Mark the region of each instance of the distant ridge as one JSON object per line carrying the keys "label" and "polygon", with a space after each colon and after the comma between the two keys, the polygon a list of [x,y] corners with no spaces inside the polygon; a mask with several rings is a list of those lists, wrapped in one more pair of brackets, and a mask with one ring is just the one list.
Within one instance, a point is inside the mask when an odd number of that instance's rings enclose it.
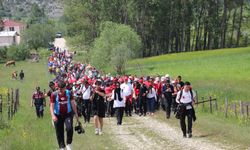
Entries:
{"label": "distant ridge", "polygon": [[4,9],[7,14],[11,16],[14,16],[20,12],[28,16],[29,14],[30,9],[33,3],[37,3],[40,8],[44,8],[45,9],[45,13],[51,18],[58,18],[62,16],[63,14],[63,0],[4,0],[0,0],[0,4],[2,2]]}

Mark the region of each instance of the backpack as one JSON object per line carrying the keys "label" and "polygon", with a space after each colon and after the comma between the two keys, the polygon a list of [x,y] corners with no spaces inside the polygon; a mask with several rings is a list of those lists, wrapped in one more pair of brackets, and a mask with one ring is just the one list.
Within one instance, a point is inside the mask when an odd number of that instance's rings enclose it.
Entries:
{"label": "backpack", "polygon": [[[56,98],[55,104],[54,107],[54,112],[57,116],[58,115],[60,114],[60,110],[59,97],[58,92],[55,92]],[[67,102],[68,100],[67,105],[67,110],[69,114],[72,110],[70,98],[70,91],[68,90],[64,91],[66,92]]]}
{"label": "backpack", "polygon": [[[191,89],[190,92],[192,101],[194,101],[193,95],[193,91]],[[181,96],[182,98],[183,90],[181,90],[180,95],[178,100],[180,103]]]}

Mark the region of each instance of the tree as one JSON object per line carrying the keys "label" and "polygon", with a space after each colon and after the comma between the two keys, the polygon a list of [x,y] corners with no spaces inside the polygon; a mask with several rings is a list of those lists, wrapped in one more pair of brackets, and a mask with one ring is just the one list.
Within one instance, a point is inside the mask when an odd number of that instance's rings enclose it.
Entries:
{"label": "tree", "polygon": [[141,46],[141,42],[139,36],[134,32],[132,28],[126,25],[118,24],[111,22],[105,22],[101,24],[100,29],[101,32],[99,37],[95,40],[93,48],[91,51],[91,63],[93,64],[100,69],[101,69],[107,65],[113,66],[117,72],[119,74],[123,73],[125,69],[125,65],[128,60],[132,58],[140,56],[139,55],[139,51]]}
{"label": "tree", "polygon": [[43,47],[47,47],[49,42],[53,41],[55,37],[55,32],[54,25],[52,24],[33,24],[35,25],[31,25],[28,29],[25,30],[23,34],[23,38],[22,42],[28,46],[28,48],[38,50],[38,48]]}
{"label": "tree", "polygon": [[29,21],[28,20],[29,24],[43,23],[47,22],[48,19],[46,15],[45,16],[45,12],[44,8],[41,8],[37,5],[39,4],[33,3],[31,7]]}

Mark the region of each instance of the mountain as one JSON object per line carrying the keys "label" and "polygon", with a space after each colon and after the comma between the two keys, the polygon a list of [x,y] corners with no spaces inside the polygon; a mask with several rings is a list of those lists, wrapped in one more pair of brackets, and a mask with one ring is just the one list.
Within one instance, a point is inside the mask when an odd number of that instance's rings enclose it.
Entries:
{"label": "mountain", "polygon": [[20,20],[24,17],[24,18],[29,16],[29,13],[31,9],[32,4],[36,3],[39,7],[44,9],[46,14],[51,18],[58,18],[62,16],[63,14],[63,0],[0,0],[0,4],[1,2],[4,10],[4,12],[6,17],[12,17],[16,18]]}

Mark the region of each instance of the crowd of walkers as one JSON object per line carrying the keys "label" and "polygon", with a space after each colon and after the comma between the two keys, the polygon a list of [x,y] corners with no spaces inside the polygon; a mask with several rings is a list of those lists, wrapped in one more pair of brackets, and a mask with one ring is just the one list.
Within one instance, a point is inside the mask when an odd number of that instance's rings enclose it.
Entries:
{"label": "crowd of walkers", "polygon": [[[59,147],[63,149],[65,148],[70,149],[70,145],[72,141],[73,131],[73,114],[79,122],[79,117],[83,116],[83,123],[89,123],[92,116],[93,116],[95,129],[94,133],[97,135],[103,135],[103,117],[117,117],[117,125],[122,125],[123,117],[124,114],[129,117],[133,115],[144,116],[154,116],[156,110],[163,109],[166,113],[166,118],[170,119],[171,113],[178,109],[185,109],[182,114],[180,120],[181,128],[183,132],[183,137],[192,136],[192,121],[194,114],[192,104],[195,99],[195,92],[193,92],[189,82],[183,82],[181,76],[174,78],[172,78],[167,74],[163,76],[154,76],[118,75],[114,76],[110,75],[101,75],[96,68],[89,64],[77,63],[73,63],[72,57],[66,50],[60,51],[56,47],[48,59],[48,72],[55,75],[55,79],[49,83],[50,90],[41,98],[50,97],[50,112],[56,129],[56,133]],[[36,106],[37,117],[44,116],[38,112],[43,109],[43,103],[39,102]],[[67,134],[67,143],[65,146],[64,137],[64,125],[65,123]],[[188,129],[186,133],[185,117],[187,116],[188,120]],[[178,108],[178,103],[185,104],[183,108]],[[35,103],[37,96],[39,100],[39,93],[33,97]]]}

